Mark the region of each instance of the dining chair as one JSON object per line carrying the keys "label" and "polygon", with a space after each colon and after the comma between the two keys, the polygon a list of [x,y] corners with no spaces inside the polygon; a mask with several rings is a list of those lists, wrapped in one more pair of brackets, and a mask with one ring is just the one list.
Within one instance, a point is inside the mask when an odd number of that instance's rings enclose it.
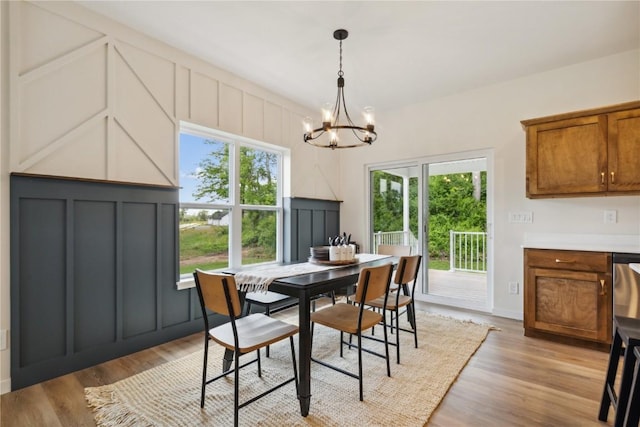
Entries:
{"label": "dining chair", "polygon": [[[297,305],[298,303],[297,299],[284,294],[271,291],[264,292],[258,291],[247,292],[245,296],[245,302],[244,309],[246,314],[250,314],[252,306],[255,305],[263,308],[265,316],[270,316],[281,310],[287,309]],[[329,298],[334,305],[336,301],[335,291],[330,292],[317,295],[312,298],[311,302],[313,311],[316,311],[316,301],[322,298]],[[270,346],[266,346],[266,357],[270,357]]]}
{"label": "dining chair", "polygon": [[[377,254],[384,255],[389,255],[398,257],[411,255],[411,245],[389,244],[381,244],[377,246]],[[393,272],[390,286],[392,291],[396,290],[396,286],[393,278],[395,274],[395,271]]]}
{"label": "dining chair", "polygon": [[[313,325],[318,324],[340,331],[340,357],[343,357],[343,349],[344,345],[358,348],[358,375],[319,359],[310,358],[315,362],[351,377],[359,380],[359,400],[363,401],[363,372],[362,354],[363,350],[368,353],[386,359],[387,376],[391,376],[385,312],[385,305],[380,313],[366,308],[366,303],[380,297],[387,298],[393,264],[389,263],[376,267],[365,267],[360,271],[354,301],[356,305],[340,302],[311,313],[312,329],[312,343],[313,341]],[[380,322],[384,324],[384,334],[385,354],[378,353],[370,349],[362,349],[362,332],[368,330]],[[357,335],[357,345],[346,341],[343,334]]]}
{"label": "dining chair", "polygon": [[[391,314],[391,318],[388,326],[393,333],[395,330],[396,342],[389,345],[396,345],[397,361],[398,365],[400,362],[400,343],[399,332],[402,331],[413,333],[415,348],[418,348],[417,329],[415,311],[415,303],[414,296],[422,255],[414,255],[412,256],[402,256],[398,263],[398,267],[394,276],[393,281],[395,285],[395,290],[390,289],[388,296],[380,297],[366,303],[369,306],[378,309],[382,309],[386,308]],[[400,326],[400,318],[401,314],[399,310],[404,307],[405,308],[409,318],[410,329]],[[365,337],[375,339],[377,337]]]}
{"label": "dining chair", "polygon": [[[230,275],[210,273],[197,269],[193,273],[204,320],[205,333],[203,369],[201,392],[201,407],[204,407],[206,385],[207,385],[234,372],[234,426],[238,426],[238,415],[239,409],[259,399],[281,387],[291,382],[295,382],[296,392],[298,396],[298,379],[293,336],[298,333],[299,327],[259,313],[241,316],[242,310],[239,295],[234,278]],[[260,349],[280,341],[289,338],[293,365],[293,376],[273,386],[264,392],[241,403],[239,399],[239,370],[251,364],[257,362],[258,377],[262,377]],[[212,340],[225,348],[234,352],[234,360],[233,367],[210,379],[207,379],[207,364],[209,344],[209,340]],[[216,327],[210,328],[207,310],[228,317],[229,321]],[[256,358],[240,366],[240,356],[256,350]]]}
{"label": "dining chair", "polygon": [[377,246],[377,253],[380,254],[398,256],[406,256],[411,255],[411,245],[397,245],[385,244],[381,244]]}

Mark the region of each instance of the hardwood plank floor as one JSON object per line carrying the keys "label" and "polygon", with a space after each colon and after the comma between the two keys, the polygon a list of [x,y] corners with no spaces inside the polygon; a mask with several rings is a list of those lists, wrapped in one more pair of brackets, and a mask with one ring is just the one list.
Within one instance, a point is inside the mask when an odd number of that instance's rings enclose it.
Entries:
{"label": "hardwood plank floor", "polygon": [[[439,427],[474,426],[604,426],[613,424],[613,414],[611,410],[608,423],[598,422],[597,416],[608,356],[605,352],[580,348],[523,336],[522,322],[486,315],[481,313],[426,304],[425,311],[492,324],[501,330],[492,331],[457,379],[430,420],[429,426]],[[202,348],[202,334],[196,334],[13,392],[0,396],[0,423],[1,427],[44,426],[95,426],[91,411],[87,408],[83,391],[84,387],[108,384],[158,365],[187,355]],[[292,315],[291,309],[277,314],[283,317]]]}

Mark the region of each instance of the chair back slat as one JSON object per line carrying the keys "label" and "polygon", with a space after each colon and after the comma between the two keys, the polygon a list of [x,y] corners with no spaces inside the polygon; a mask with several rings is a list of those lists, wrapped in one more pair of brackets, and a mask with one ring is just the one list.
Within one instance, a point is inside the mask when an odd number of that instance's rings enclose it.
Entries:
{"label": "chair back slat", "polygon": [[386,294],[388,289],[393,269],[393,265],[390,263],[375,267],[364,267],[360,272],[356,289],[355,301],[361,304],[377,298]]}
{"label": "chair back slat", "polygon": [[[210,311],[227,316],[239,317],[241,313],[241,308],[239,296],[234,277],[231,275],[205,272],[201,270],[196,270],[194,276],[201,295],[203,305]],[[229,306],[233,308],[233,313],[230,313]],[[227,294],[231,304],[227,303]],[[225,293],[225,286],[227,290]]]}
{"label": "chair back slat", "polygon": [[407,284],[415,280],[417,277],[421,261],[421,255],[415,255],[413,256],[402,256],[399,261],[397,271],[394,277],[394,283],[399,285],[403,284]]}
{"label": "chair back slat", "polygon": [[380,244],[377,248],[377,253],[383,255],[402,256],[406,256],[411,255],[411,246],[407,245],[398,245]]}

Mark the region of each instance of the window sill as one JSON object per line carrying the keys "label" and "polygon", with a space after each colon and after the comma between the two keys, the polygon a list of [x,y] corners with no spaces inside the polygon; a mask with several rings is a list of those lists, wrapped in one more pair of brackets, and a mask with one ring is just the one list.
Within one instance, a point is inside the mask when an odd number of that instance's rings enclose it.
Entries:
{"label": "window sill", "polygon": [[190,289],[195,287],[195,282],[193,278],[186,278],[176,282],[176,286],[177,290],[181,290]]}

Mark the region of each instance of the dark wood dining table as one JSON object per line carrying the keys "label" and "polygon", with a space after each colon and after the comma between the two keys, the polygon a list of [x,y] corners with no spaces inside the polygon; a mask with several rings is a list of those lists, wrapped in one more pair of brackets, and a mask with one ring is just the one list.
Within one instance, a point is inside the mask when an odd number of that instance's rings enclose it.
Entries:
{"label": "dark wood dining table", "polygon": [[[311,323],[310,318],[312,301],[316,296],[347,288],[357,283],[360,270],[364,267],[372,267],[390,263],[397,265],[399,257],[390,256],[316,272],[275,279],[269,286],[269,290],[298,298],[299,328],[298,361],[299,389],[299,397],[301,414],[306,417],[309,412],[311,397]],[[227,366],[233,358],[226,354]],[[232,269],[224,272],[234,274],[239,271]]]}

